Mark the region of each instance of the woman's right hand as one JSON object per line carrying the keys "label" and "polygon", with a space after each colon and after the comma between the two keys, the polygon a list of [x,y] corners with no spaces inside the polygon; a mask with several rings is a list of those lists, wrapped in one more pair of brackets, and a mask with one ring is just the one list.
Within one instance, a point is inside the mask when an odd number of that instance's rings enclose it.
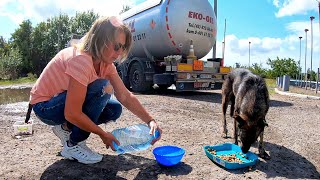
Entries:
{"label": "woman's right hand", "polygon": [[114,147],[112,142],[114,141],[119,147],[120,143],[115,137],[114,137],[112,133],[108,132],[106,132],[102,135],[100,135],[100,137],[102,140],[104,144],[105,144],[107,149],[108,149],[110,146],[112,150],[115,151],[116,151],[115,147]]}

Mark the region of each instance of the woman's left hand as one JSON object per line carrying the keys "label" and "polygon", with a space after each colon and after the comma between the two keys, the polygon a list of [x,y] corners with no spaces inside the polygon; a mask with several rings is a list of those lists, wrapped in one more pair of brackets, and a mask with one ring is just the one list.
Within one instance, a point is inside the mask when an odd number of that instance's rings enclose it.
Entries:
{"label": "woman's left hand", "polygon": [[[155,120],[151,120],[148,124],[149,128],[150,126],[150,130],[149,134],[152,135],[158,135],[151,143],[152,145],[160,139],[161,139],[162,131],[162,130]],[[158,133],[160,134],[156,134],[156,131],[160,132]]]}

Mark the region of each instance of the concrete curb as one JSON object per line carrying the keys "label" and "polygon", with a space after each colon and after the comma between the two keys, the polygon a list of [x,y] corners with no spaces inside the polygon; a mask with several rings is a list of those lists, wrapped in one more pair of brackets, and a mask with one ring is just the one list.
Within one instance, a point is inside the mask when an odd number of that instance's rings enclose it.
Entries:
{"label": "concrete curb", "polygon": [[296,97],[309,99],[320,100],[320,97],[316,96],[312,96],[308,95],[299,94],[287,92],[281,91],[277,89],[279,88],[275,88],[275,92],[281,95],[286,95]]}

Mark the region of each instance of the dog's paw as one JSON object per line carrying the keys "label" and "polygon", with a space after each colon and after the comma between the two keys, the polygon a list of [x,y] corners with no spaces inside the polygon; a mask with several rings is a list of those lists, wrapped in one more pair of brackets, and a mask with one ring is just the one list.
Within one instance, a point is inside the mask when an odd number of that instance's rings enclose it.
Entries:
{"label": "dog's paw", "polygon": [[264,151],[261,153],[259,153],[259,157],[265,160],[270,160],[271,159],[270,155],[269,155]]}
{"label": "dog's paw", "polygon": [[221,137],[226,138],[228,138],[227,133],[228,135],[228,130],[227,129],[223,129],[221,135]]}

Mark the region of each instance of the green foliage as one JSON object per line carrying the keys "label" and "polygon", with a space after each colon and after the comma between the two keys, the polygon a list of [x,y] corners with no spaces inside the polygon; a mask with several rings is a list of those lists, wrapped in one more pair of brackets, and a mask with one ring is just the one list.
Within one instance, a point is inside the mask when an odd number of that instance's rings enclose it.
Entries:
{"label": "green foliage", "polygon": [[6,41],[3,37],[4,36],[0,36],[0,56],[4,55],[8,55],[10,48],[10,43]]}
{"label": "green foliage", "polygon": [[31,71],[39,76],[42,71],[42,70],[46,65],[49,61],[49,58],[51,55],[49,47],[47,44],[48,34],[47,32],[48,28],[46,23],[42,22],[35,27],[31,35],[32,39],[33,48],[32,53],[32,64],[33,70]]}
{"label": "green foliage", "polygon": [[277,87],[276,83],[276,80],[274,79],[265,79],[266,84],[268,88],[269,94],[274,94],[275,92],[274,88],[275,89]]}
{"label": "green foliage", "polygon": [[253,63],[250,67],[243,66],[239,63],[236,63],[236,67],[239,68],[245,68],[250,70],[255,74],[259,75],[264,78],[274,79],[279,76],[288,75],[292,78],[294,78],[298,75],[299,71],[299,68],[298,63],[300,62],[295,62],[294,60],[290,58],[286,59],[287,58],[281,59],[278,56],[277,59],[273,60],[270,59],[270,57],[267,61],[267,66],[268,64],[271,68],[270,69],[264,68],[262,68],[262,64]]}
{"label": "green foliage", "polygon": [[22,61],[23,62],[22,67],[18,73],[18,76],[25,76],[28,72],[34,73],[39,76],[43,69],[47,64],[55,55],[59,51],[64,48],[70,39],[72,34],[79,34],[84,35],[90,28],[92,24],[99,16],[92,11],[86,11],[88,12],[76,13],[75,17],[70,18],[67,14],[60,14],[57,16],[50,18],[45,22],[40,22],[36,27],[32,28],[30,20],[23,21],[20,25],[18,29],[13,33],[12,38],[12,44],[7,43],[0,35],[0,55],[6,55],[11,47],[15,47],[21,54],[23,58]]}
{"label": "green foliage", "polygon": [[23,60],[22,56],[18,50],[16,49],[11,49],[8,55],[4,55],[0,57],[0,75],[1,79],[17,79],[19,74],[18,74],[23,66]]}
{"label": "green foliage", "polygon": [[131,9],[132,8],[128,5],[123,5],[123,7],[119,14],[121,14]]}
{"label": "green foliage", "polygon": [[37,79],[38,76],[37,75],[32,73],[28,73],[27,75],[27,79],[33,80]]}
{"label": "green foliage", "polygon": [[37,79],[38,78],[26,77],[21,77],[23,78],[19,78],[14,80],[0,80],[0,85],[9,85],[16,84],[31,83],[35,83]]}
{"label": "green foliage", "polygon": [[52,18],[47,21],[47,40],[46,44],[50,53],[49,55],[50,59],[57,53],[64,48],[68,41],[71,34],[69,24],[70,26],[70,18],[65,14],[59,14],[59,16],[56,16]]}
{"label": "green foliage", "polygon": [[252,65],[249,69],[255,74],[259,75],[264,78],[266,77],[266,70],[262,68],[262,64],[259,65],[256,63]]}
{"label": "green foliage", "polygon": [[14,48],[15,48],[21,53],[22,57],[22,73],[27,74],[27,72],[31,71],[32,69],[32,65],[31,61],[32,57],[31,58],[32,47],[31,38],[31,34],[33,30],[32,25],[30,20],[26,20],[22,22],[19,27],[12,35],[12,44]]}
{"label": "green foliage", "polygon": [[317,73],[316,72],[312,70],[311,72],[309,68],[307,71],[308,75],[308,80],[315,81],[317,80]]}
{"label": "green foliage", "polygon": [[99,15],[95,13],[91,10],[92,11],[82,12],[77,12],[75,17],[73,18],[71,18],[70,25],[70,30],[72,34],[83,35],[88,32],[91,27],[93,23],[99,16]]}
{"label": "green foliage", "polygon": [[272,60],[269,58],[267,62],[268,65],[271,66],[272,71],[271,74],[272,78],[275,78],[279,76],[288,75],[291,77],[295,77],[299,72],[299,68],[297,64],[294,60],[290,58],[286,59],[287,58],[281,59],[280,60],[278,56],[277,59],[273,60]]}

